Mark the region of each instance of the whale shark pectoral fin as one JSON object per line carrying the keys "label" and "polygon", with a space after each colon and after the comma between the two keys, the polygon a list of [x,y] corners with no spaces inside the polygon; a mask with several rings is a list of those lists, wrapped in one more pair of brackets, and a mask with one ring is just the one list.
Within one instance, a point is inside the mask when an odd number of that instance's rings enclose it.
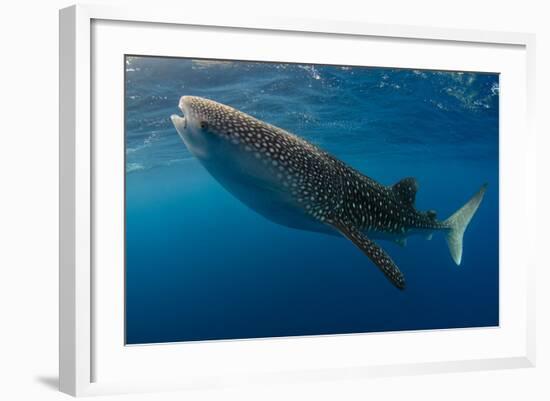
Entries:
{"label": "whale shark pectoral fin", "polygon": [[332,224],[342,235],[351,241],[383,272],[386,277],[393,285],[402,290],[405,288],[405,283],[404,276],[396,265],[386,252],[379,246],[375,242],[371,240],[359,230],[353,226],[342,222],[337,222]]}
{"label": "whale shark pectoral fin", "polygon": [[392,189],[399,199],[405,204],[409,206],[414,206],[415,202],[416,195],[418,188],[418,183],[414,177],[408,177],[401,180],[392,186]]}

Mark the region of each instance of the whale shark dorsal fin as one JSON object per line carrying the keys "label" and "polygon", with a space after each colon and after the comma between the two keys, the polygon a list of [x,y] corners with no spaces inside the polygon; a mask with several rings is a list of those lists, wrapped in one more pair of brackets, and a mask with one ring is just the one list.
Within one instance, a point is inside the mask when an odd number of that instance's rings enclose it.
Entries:
{"label": "whale shark dorsal fin", "polygon": [[345,237],[354,243],[383,273],[386,277],[393,285],[402,290],[405,288],[405,283],[404,276],[394,262],[384,250],[360,231],[352,225],[342,222],[333,222],[333,226]]}
{"label": "whale shark dorsal fin", "polygon": [[417,180],[413,177],[408,177],[401,180],[392,186],[392,189],[398,198],[405,204],[410,206],[414,206],[415,202],[416,194],[418,189],[418,185]]}

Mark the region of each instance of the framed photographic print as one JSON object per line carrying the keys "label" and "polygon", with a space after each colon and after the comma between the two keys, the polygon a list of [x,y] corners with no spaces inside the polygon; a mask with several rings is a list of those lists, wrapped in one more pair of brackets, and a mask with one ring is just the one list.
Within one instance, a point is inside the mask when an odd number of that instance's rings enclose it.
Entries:
{"label": "framed photographic print", "polygon": [[534,134],[530,128],[534,83],[532,35],[314,21],[266,20],[216,21],[151,10],[76,6],[60,11],[61,250],[60,277],[60,390],[75,395],[215,387],[240,384],[530,366],[534,365],[533,258],[530,248],[533,219]]}

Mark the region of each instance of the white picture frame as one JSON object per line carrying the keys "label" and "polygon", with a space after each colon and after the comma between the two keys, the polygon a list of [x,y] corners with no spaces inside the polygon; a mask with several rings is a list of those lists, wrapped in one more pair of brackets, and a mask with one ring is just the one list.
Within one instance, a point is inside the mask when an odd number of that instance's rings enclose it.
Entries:
{"label": "white picture frame", "polygon": [[[114,8],[102,5],[79,5],[60,10],[60,364],[60,390],[74,396],[124,392],[215,387],[247,383],[302,381],[392,375],[535,366],[534,275],[536,260],[531,249],[535,232],[535,135],[533,126],[535,72],[534,67],[535,35],[520,33],[492,32],[347,22],[245,17],[241,20],[217,20],[204,16],[187,15],[179,10],[164,10],[153,7]],[[506,305],[517,304],[516,320],[500,346],[485,354],[475,351],[465,356],[423,360],[412,354],[406,360],[396,361],[382,357],[375,362],[366,360],[364,355],[357,353],[356,359],[338,360],[329,350],[364,346],[367,342],[410,341],[418,346],[429,341],[460,341],[463,347],[469,340],[474,350],[476,341],[500,342],[497,336],[508,331],[506,326],[490,330],[457,330],[430,332],[379,334],[375,336],[335,336],[303,339],[253,340],[199,344],[200,349],[186,348],[191,360],[221,354],[230,359],[239,353],[246,361],[247,353],[256,352],[267,357],[274,352],[282,354],[296,352],[298,346],[314,357],[321,347],[328,349],[326,360],[303,364],[287,359],[271,362],[273,369],[248,370],[239,368],[238,361],[231,362],[211,376],[200,369],[190,369],[187,377],[170,376],[166,370],[154,378],[150,372],[139,376],[135,362],[141,360],[157,363],[176,351],[177,345],[144,347],[146,352],[121,350],[121,359],[108,360],[111,366],[122,362],[135,367],[119,377],[111,371],[104,381],[95,359],[106,361],[111,353],[105,344],[111,342],[124,348],[121,341],[112,338],[117,332],[100,312],[101,302],[96,306],[97,286],[104,286],[104,274],[99,279],[93,268],[102,257],[94,253],[94,240],[98,234],[98,213],[94,213],[97,187],[96,174],[100,174],[102,159],[111,145],[105,142],[97,143],[93,138],[94,110],[92,78],[99,66],[94,59],[98,47],[105,43],[100,38],[94,43],[94,25],[105,21],[113,42],[114,56],[120,55],[121,31],[134,32],[138,38],[140,28],[155,26],[160,38],[173,33],[168,30],[192,27],[242,33],[243,37],[261,32],[270,40],[278,40],[277,35],[351,39],[358,40],[367,39],[413,43],[456,46],[455,51],[490,48],[511,50],[502,60],[511,57],[520,72],[509,72],[522,96],[502,110],[513,110],[511,106],[521,106],[514,124],[521,131],[506,137],[501,146],[501,194],[508,199],[501,209],[501,241],[514,241],[513,234],[506,227],[521,226],[522,241],[516,243],[519,276],[505,276],[502,282],[501,306],[507,314]],[[123,291],[115,285],[108,301],[122,303],[114,291]],[[522,183],[522,194],[507,192],[516,183]],[[453,69],[452,59],[438,66],[443,69]],[[518,163],[513,169],[507,168],[512,160]],[[167,43],[162,52],[170,51],[171,44]],[[499,62],[498,56],[486,68]],[[172,362],[166,364],[167,369],[175,367]],[[98,333],[99,318],[103,329]],[[504,88],[502,98],[509,96]]]}

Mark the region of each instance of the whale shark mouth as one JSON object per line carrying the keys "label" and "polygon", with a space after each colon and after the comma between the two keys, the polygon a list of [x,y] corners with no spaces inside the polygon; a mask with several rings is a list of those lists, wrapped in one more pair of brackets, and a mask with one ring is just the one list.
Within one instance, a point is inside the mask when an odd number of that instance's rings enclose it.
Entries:
{"label": "whale shark mouth", "polygon": [[186,132],[187,124],[187,120],[185,116],[181,116],[177,114],[171,114],[170,118],[177,132],[181,139],[185,144],[185,138],[184,136]]}
{"label": "whale shark mouth", "polygon": [[187,120],[184,115],[172,114],[170,117],[172,122],[178,131],[179,132],[186,129],[187,127]]}
{"label": "whale shark mouth", "polygon": [[173,123],[177,129],[178,131],[185,130],[187,127],[187,119],[185,115],[186,114],[183,105],[183,97],[182,97],[179,102],[178,107],[181,112],[181,115],[177,114],[172,114],[170,117]]}

